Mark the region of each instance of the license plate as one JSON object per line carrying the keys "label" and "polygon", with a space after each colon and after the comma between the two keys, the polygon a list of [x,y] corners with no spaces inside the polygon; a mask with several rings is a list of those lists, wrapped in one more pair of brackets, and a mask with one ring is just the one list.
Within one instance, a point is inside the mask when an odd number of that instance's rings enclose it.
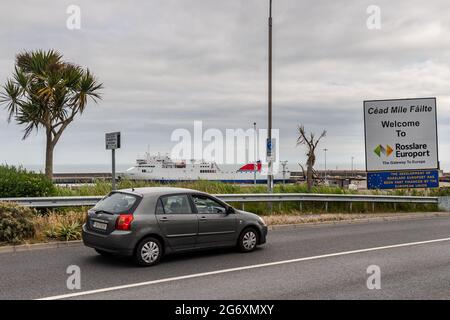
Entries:
{"label": "license plate", "polygon": [[92,226],[97,229],[104,230],[108,229],[107,228],[107,224],[106,223],[96,222],[97,221],[93,222]]}

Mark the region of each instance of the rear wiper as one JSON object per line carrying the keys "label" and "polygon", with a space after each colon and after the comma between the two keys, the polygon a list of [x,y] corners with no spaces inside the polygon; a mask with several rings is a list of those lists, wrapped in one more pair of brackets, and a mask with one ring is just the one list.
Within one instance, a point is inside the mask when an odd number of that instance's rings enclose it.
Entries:
{"label": "rear wiper", "polygon": [[96,214],[101,213],[111,214],[109,215],[115,215],[113,214],[115,213],[104,210],[98,210],[93,212]]}

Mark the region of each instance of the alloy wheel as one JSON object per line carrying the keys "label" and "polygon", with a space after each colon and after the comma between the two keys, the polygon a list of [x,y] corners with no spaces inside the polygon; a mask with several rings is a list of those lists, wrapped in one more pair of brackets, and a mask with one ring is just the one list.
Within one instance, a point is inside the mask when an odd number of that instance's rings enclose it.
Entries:
{"label": "alloy wheel", "polygon": [[142,246],[141,253],[141,258],[147,263],[151,263],[157,260],[159,256],[160,252],[160,248],[159,248],[158,244],[152,241],[149,241]]}
{"label": "alloy wheel", "polygon": [[242,239],[243,246],[246,250],[250,250],[254,248],[256,244],[257,238],[257,237],[254,231],[247,231],[244,235]]}

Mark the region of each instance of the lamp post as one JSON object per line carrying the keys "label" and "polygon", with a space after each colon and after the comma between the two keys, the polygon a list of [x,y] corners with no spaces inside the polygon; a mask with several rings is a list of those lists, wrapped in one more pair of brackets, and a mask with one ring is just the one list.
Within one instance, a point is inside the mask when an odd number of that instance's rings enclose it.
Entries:
{"label": "lamp post", "polygon": [[354,165],[353,167],[354,158],[352,155],[351,160],[351,172],[353,176]]}
{"label": "lamp post", "polygon": [[[272,128],[272,0],[270,0],[269,7],[268,30],[268,140],[266,148],[268,148],[269,142],[272,148],[273,147],[271,143],[272,136],[271,132]],[[272,154],[268,160],[268,169],[267,184],[268,192],[271,193],[273,192],[273,167]],[[274,152],[271,149],[270,153]]]}
{"label": "lamp post", "polygon": [[324,148],[323,151],[324,151],[325,159],[324,158],[325,162],[325,174],[324,172],[325,178],[325,183],[326,185],[328,181],[327,180],[327,153],[328,149],[326,148]]}
{"label": "lamp post", "polygon": [[281,162],[283,169],[282,173],[283,175],[283,186],[285,183],[285,178],[286,170],[287,162],[289,161],[283,161]]}
{"label": "lamp post", "polygon": [[256,122],[253,123],[254,135],[254,171],[254,183],[256,186],[257,182],[257,153],[257,139]]}

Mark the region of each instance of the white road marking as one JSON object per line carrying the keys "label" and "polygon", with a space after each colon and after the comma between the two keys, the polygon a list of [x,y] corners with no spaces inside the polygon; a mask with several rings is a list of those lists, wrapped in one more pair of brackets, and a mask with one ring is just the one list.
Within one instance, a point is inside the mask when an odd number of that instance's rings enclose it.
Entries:
{"label": "white road marking", "polygon": [[301,258],[292,259],[259,264],[233,268],[219,270],[193,274],[167,278],[149,281],[130,284],[85,291],[66,294],[42,298],[36,300],[55,300],[75,297],[119,290],[151,285],[175,281],[195,278],[213,275],[245,270],[267,267],[298,262],[307,261],[326,258],[375,251],[396,248],[412,246],[432,243],[450,241],[450,238],[443,238],[431,240],[414,242],[385,246],[362,249],[314,256]]}

